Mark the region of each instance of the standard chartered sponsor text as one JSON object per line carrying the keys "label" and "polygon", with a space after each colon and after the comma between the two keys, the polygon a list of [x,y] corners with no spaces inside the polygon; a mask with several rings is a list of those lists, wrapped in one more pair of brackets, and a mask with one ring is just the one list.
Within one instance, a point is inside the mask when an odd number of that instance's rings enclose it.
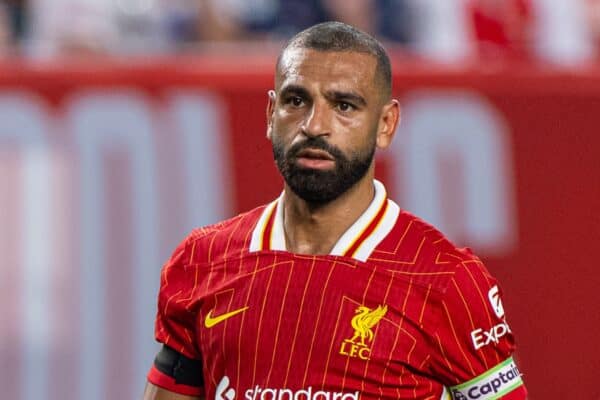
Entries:
{"label": "standard chartered sponsor text", "polygon": [[305,389],[295,390],[280,388],[262,388],[257,385],[253,388],[246,390],[245,395],[245,400],[359,400],[360,395],[358,391],[350,393],[325,391],[321,390],[315,390],[310,386]]}

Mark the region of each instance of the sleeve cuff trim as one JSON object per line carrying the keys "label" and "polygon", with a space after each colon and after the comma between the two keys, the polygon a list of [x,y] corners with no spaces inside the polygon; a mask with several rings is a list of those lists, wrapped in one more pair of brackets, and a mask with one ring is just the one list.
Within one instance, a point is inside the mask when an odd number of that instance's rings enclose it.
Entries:
{"label": "sleeve cuff trim", "polygon": [[184,395],[193,396],[200,396],[204,394],[204,389],[200,387],[195,387],[182,384],[177,384],[174,378],[167,375],[158,370],[155,366],[152,366],[147,376],[148,381],[153,384],[164,389],[180,394]]}

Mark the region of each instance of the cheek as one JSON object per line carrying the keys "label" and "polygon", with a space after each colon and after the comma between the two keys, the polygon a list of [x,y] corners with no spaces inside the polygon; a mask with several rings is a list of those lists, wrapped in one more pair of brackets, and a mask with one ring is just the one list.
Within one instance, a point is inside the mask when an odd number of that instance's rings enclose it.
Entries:
{"label": "cheek", "polygon": [[376,135],[378,127],[376,121],[373,121],[366,118],[357,118],[346,121],[340,121],[340,132],[345,132],[341,135],[338,135],[336,141],[340,142],[340,145],[345,148],[358,150],[370,147],[376,142]]}
{"label": "cheek", "polygon": [[275,112],[272,121],[274,133],[280,136],[287,136],[293,133],[298,125],[297,118],[293,115],[285,111],[281,110]]}
{"label": "cheek", "polygon": [[303,140],[302,129],[302,120],[296,115],[290,113],[282,112],[274,116],[271,129],[271,141],[277,141],[278,145],[282,145],[288,148],[297,142],[298,142]]}
{"label": "cheek", "polygon": [[294,140],[294,136],[289,134],[289,130],[287,129],[286,125],[281,123],[280,121],[278,122],[273,121],[271,129],[270,140],[272,145],[275,150],[283,154],[293,145]]}

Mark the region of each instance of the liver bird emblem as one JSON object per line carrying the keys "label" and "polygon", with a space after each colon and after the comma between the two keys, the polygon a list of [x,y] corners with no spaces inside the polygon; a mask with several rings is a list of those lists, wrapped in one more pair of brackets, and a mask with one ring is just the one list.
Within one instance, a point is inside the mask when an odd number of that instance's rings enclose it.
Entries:
{"label": "liver bird emblem", "polygon": [[351,324],[355,331],[354,336],[349,340],[355,344],[357,339],[360,339],[360,345],[367,346],[365,339],[372,342],[374,334],[372,328],[374,326],[383,318],[387,311],[387,305],[383,306],[379,305],[376,309],[372,310],[364,306],[359,306],[356,310],[357,315],[352,318]]}

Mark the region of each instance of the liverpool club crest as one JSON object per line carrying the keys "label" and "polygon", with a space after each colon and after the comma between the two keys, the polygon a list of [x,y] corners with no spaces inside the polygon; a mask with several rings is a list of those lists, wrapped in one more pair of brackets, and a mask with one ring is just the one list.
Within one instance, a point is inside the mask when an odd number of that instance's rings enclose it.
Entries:
{"label": "liverpool club crest", "polygon": [[376,309],[370,309],[365,306],[360,306],[355,310],[356,314],[350,322],[351,325],[354,330],[352,337],[343,341],[340,348],[339,354],[355,358],[359,358],[365,360],[369,359],[371,350],[370,346],[374,336],[373,328],[385,315],[387,311],[387,305],[383,306],[379,305]]}

